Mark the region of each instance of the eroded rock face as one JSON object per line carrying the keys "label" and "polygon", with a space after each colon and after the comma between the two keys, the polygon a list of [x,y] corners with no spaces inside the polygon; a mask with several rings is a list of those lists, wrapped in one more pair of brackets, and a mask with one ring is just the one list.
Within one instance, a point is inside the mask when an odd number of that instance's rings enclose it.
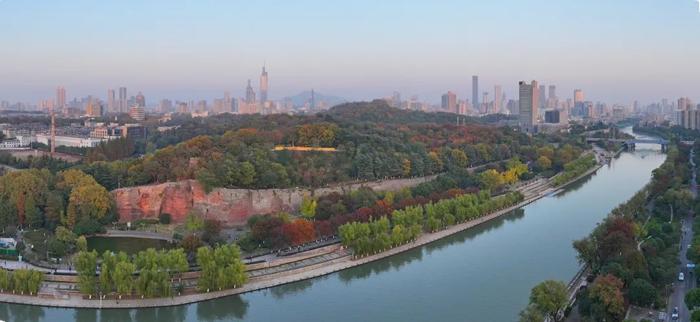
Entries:
{"label": "eroded rock face", "polygon": [[421,178],[389,180],[348,184],[312,190],[308,189],[262,189],[258,190],[242,189],[231,189],[217,188],[207,194],[199,183],[194,180],[190,180],[152,185],[124,188],[111,191],[115,200],[120,221],[124,222],[147,218],[157,219],[161,213],[167,213],[171,215],[174,222],[182,222],[190,210],[194,209],[206,218],[218,219],[230,226],[244,225],[250,216],[273,213],[282,211],[291,212],[297,210],[305,195],[323,196],[333,192],[344,193],[366,186],[376,190],[398,190],[405,187],[411,187],[423,182],[433,180],[435,175]]}

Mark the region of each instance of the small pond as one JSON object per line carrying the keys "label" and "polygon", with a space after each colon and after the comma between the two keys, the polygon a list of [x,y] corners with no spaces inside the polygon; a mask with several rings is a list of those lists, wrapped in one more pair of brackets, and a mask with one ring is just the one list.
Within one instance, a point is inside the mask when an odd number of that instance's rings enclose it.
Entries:
{"label": "small pond", "polygon": [[114,252],[124,251],[128,254],[134,254],[152,247],[157,250],[171,248],[172,246],[169,242],[162,240],[142,238],[126,237],[89,237],[87,240],[88,250],[95,250],[101,254],[106,250],[110,250]]}

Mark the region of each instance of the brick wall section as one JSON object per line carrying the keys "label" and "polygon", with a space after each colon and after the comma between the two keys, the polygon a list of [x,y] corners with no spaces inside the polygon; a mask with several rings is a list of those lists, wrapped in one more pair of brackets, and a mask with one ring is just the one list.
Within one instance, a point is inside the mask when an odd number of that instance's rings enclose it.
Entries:
{"label": "brick wall section", "polygon": [[162,213],[167,213],[171,215],[174,222],[182,222],[191,209],[195,209],[208,218],[218,219],[229,225],[244,225],[250,216],[285,211],[291,212],[297,209],[305,195],[322,196],[327,195],[333,192],[346,193],[362,187],[369,187],[377,191],[393,191],[408,187],[413,187],[421,183],[433,180],[437,176],[429,176],[416,178],[386,180],[343,184],[317,189],[262,189],[258,190],[217,188],[207,194],[199,183],[194,180],[189,180],[152,185],[124,188],[111,191],[115,200],[120,221],[124,222],[147,218],[157,218]]}

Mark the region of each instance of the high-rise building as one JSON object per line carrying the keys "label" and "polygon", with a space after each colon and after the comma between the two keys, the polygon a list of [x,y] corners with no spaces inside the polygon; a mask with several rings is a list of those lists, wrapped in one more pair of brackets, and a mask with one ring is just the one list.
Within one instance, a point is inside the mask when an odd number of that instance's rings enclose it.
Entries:
{"label": "high-rise building", "polygon": [[262,67],[262,72],[260,78],[260,101],[263,105],[268,99],[268,90],[269,86],[268,81],[268,74],[265,68],[265,66]]}
{"label": "high-rise building", "polygon": [[540,90],[539,92],[537,81],[533,81],[529,84],[524,81],[519,81],[519,106],[520,126],[522,131],[529,133],[535,133],[538,115],[539,97]]}
{"label": "high-rise building", "polygon": [[398,91],[394,91],[392,95],[391,102],[391,106],[396,108],[400,108],[401,106],[401,96],[399,92]]}
{"label": "high-rise building", "polygon": [[548,99],[557,99],[556,92],[556,86],[554,85],[549,85],[549,92]]}
{"label": "high-rise building", "polygon": [[118,99],[119,104],[118,113],[126,113],[127,111],[128,102],[127,93],[127,88],[125,87],[120,87],[119,90],[119,101]]}
{"label": "high-rise building", "polygon": [[457,107],[457,103],[456,94],[450,91],[446,92],[448,93],[442,95],[442,103],[441,105],[443,110],[446,110],[447,112],[454,113],[458,113]]}
{"label": "high-rise building", "polygon": [[479,90],[478,79],[478,75],[474,75],[473,77],[472,75],[472,104],[475,108],[479,108],[480,104],[479,103]]}
{"label": "high-rise building", "polygon": [[546,106],[546,89],[545,85],[540,85],[539,88],[539,99],[540,97],[539,104],[539,108],[544,109]]}
{"label": "high-rise building", "polygon": [[146,106],[145,98],[142,92],[138,92],[138,93],[135,98],[135,104],[145,108]]}
{"label": "high-rise building", "polygon": [[247,84],[246,91],[246,97],[245,102],[248,104],[253,104],[256,102],[255,93],[251,85],[251,80],[249,79]]}
{"label": "high-rise building", "polygon": [[56,102],[55,107],[59,109],[60,110],[64,110],[66,107],[66,92],[64,87],[62,86],[58,86],[56,90]]}
{"label": "high-rise building", "polygon": [[172,101],[171,101],[167,99],[162,99],[159,104],[158,107],[158,111],[162,113],[164,113],[171,112],[173,107],[172,105]]}
{"label": "high-rise building", "polygon": [[101,117],[103,114],[103,109],[102,104],[96,99],[92,99],[94,98],[90,97],[87,104],[86,109],[86,115],[92,117]]}
{"label": "high-rise building", "polygon": [[549,110],[545,111],[545,116],[544,121],[545,123],[556,124],[560,123],[560,111],[555,109],[556,110]]}
{"label": "high-rise building", "polygon": [[115,92],[113,89],[108,89],[107,98],[107,110],[111,113],[112,113],[116,112],[117,106],[117,104]]}
{"label": "high-rise building", "polygon": [[575,116],[582,116],[586,114],[584,110],[584,101],[585,99],[583,91],[580,89],[575,89],[574,92],[574,103],[572,115]]}
{"label": "high-rise building", "polygon": [[504,113],[502,104],[503,100],[502,87],[499,85],[495,85],[494,88],[494,97],[493,108],[495,113]]}
{"label": "high-rise building", "polygon": [[201,113],[207,111],[208,111],[207,102],[206,100],[201,100],[197,102],[196,111],[197,112]]}
{"label": "high-rise building", "polygon": [[141,121],[145,120],[145,111],[143,106],[135,105],[130,109],[129,114],[129,116],[133,119],[137,121]]}
{"label": "high-rise building", "polygon": [[481,108],[481,113],[484,114],[490,114],[491,112],[489,109],[488,92],[484,92],[482,93]]}

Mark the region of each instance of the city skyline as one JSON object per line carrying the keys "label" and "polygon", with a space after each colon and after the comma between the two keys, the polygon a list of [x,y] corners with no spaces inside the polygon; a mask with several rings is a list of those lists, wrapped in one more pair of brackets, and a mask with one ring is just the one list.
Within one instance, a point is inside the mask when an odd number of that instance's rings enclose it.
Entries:
{"label": "city skyline", "polygon": [[[304,1],[304,6],[275,1],[243,3],[118,2],[97,5],[81,1],[56,3],[45,1],[30,2],[0,1],[0,37],[13,44],[11,50],[0,51],[0,100],[31,102],[53,96],[56,86],[64,86],[71,97],[95,96],[103,98],[107,89],[123,86],[140,90],[153,99],[211,99],[228,90],[236,97],[245,95],[243,83],[259,76],[261,65],[265,64],[275,82],[269,93],[270,99],[279,99],[311,88],[352,100],[366,100],[381,97],[396,91],[432,102],[440,102],[440,96],[450,89],[461,98],[470,98],[471,75],[480,75],[483,89],[501,85],[510,98],[518,92],[517,81],[521,79],[537,79],[546,84],[557,84],[562,94],[583,87],[592,101],[630,103],[636,99],[646,102],[681,96],[694,96],[700,80],[700,68],[692,60],[700,51],[700,18],[695,1],[678,0],[659,5],[654,1],[531,1],[525,4],[512,0],[499,0],[487,3],[461,3],[448,0],[437,5],[412,2],[374,4],[369,12],[365,3],[330,4],[319,1]],[[484,19],[491,16],[498,11],[500,19]],[[521,64],[522,57],[528,57],[528,64]],[[53,59],[44,59],[48,50]],[[685,50],[668,50],[680,46]]]}

